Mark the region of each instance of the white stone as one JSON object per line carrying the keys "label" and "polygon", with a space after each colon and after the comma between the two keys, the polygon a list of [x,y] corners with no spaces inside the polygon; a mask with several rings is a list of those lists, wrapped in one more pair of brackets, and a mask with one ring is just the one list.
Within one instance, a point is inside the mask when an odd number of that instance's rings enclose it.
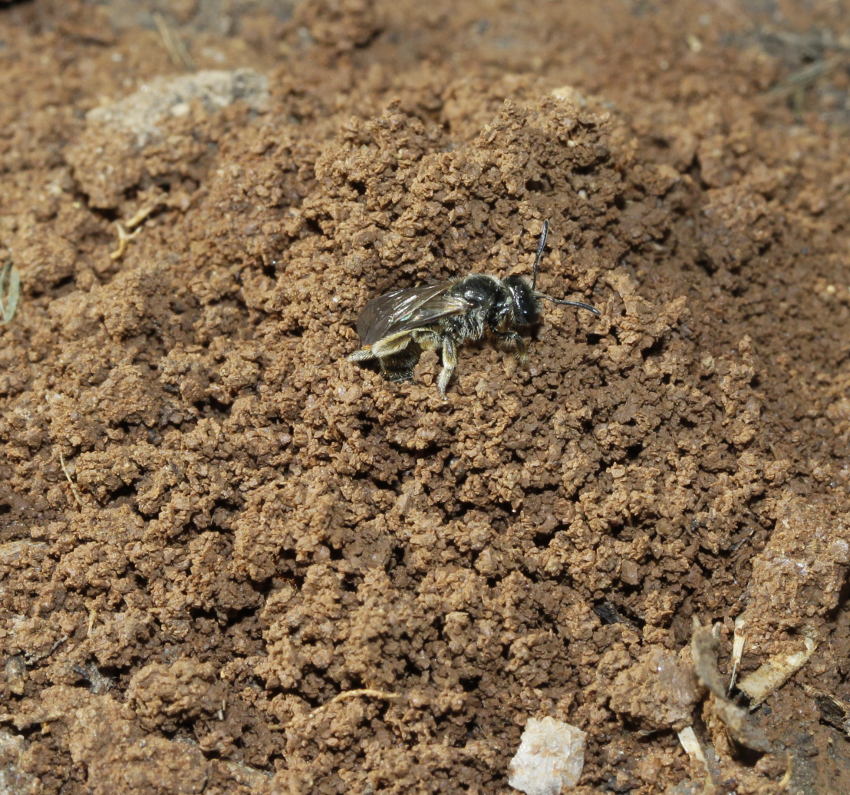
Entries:
{"label": "white stone", "polygon": [[566,788],[573,788],[577,783],[583,770],[586,733],[576,727],[549,717],[540,720],[532,718],[528,720],[521,738],[520,746],[509,765],[509,785],[527,795],[558,795]]}
{"label": "white stone", "polygon": [[243,68],[234,70],[204,70],[174,77],[155,77],[132,94],[117,101],[96,107],[86,114],[88,125],[104,125],[125,130],[135,135],[136,145],[140,148],[163,136],[159,124],[170,115],[176,117],[184,116],[189,112],[193,101],[198,101],[209,115],[240,99],[254,110],[260,112],[266,110],[269,100],[268,77],[249,69]]}

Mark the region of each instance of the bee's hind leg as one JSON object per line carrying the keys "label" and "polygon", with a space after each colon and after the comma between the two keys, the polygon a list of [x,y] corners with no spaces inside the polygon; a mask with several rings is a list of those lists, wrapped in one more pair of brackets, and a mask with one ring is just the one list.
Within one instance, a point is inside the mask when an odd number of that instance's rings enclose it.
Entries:
{"label": "bee's hind leg", "polygon": [[415,343],[411,343],[403,349],[396,353],[384,357],[379,360],[382,374],[387,380],[397,382],[410,381],[413,377],[413,371],[421,355],[421,347]]}
{"label": "bee's hind leg", "polygon": [[365,347],[357,350],[346,356],[346,360],[352,362],[363,362],[375,359],[376,356],[370,347]]}
{"label": "bee's hind leg", "polygon": [[411,336],[408,334],[399,334],[382,339],[368,346],[365,346],[347,356],[348,361],[357,362],[384,358],[398,353],[405,349],[411,342]]}
{"label": "bee's hind leg", "polygon": [[412,378],[413,369],[419,357],[421,350],[419,346],[414,343],[410,334],[401,334],[385,338],[369,346],[365,346],[346,357],[348,361],[362,363],[368,367],[377,363],[381,373],[388,381],[406,381]]}

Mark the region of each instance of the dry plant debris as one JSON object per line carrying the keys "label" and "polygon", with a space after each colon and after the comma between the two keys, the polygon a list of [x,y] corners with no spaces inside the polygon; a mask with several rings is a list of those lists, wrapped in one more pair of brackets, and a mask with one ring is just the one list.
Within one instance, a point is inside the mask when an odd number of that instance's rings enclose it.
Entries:
{"label": "dry plant debris", "polygon": [[7,261],[0,265],[0,324],[8,324],[15,316],[20,298],[20,275],[16,267],[11,262]]}

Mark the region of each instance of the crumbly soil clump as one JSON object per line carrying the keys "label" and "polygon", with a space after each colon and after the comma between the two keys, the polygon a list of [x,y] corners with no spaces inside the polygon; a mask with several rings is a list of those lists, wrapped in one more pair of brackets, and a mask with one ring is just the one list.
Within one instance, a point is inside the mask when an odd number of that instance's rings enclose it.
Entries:
{"label": "crumbly soil clump", "polygon": [[[829,792],[850,790],[848,651],[850,267],[847,139],[850,111],[846,4],[679,3],[517,4],[349,0],[147,3],[0,3],[0,255],[22,278],[16,316],[0,329],[0,790],[25,793],[508,792],[508,768],[527,718],[552,716],[588,733],[580,792]],[[601,308],[601,316],[547,304],[524,365],[488,341],[464,348],[446,401],[439,399],[436,354],[424,354],[410,383],[393,384],[343,358],[359,345],[353,325],[366,300],[388,290],[478,273],[528,275],[543,219],[552,227],[539,287]],[[749,714],[743,693],[711,685],[732,675],[735,626],[745,641],[736,677],[812,646],[811,658]],[[691,650],[695,626],[716,626],[707,657]],[[692,726],[706,761],[688,755],[677,737]]]}

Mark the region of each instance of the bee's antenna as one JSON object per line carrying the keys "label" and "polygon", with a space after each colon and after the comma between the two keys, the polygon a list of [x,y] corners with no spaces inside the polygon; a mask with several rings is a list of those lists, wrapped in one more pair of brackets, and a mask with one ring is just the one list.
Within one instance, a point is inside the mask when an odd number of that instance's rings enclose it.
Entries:
{"label": "bee's antenna", "polygon": [[562,299],[557,299],[539,292],[535,288],[539,267],[545,248],[548,235],[549,224],[548,219],[543,221],[543,226],[539,242],[533,267],[532,284],[532,290],[535,297],[544,299],[556,304],[572,306],[585,309],[596,315],[601,315],[600,311],[594,307],[584,303]]}
{"label": "bee's antenna", "polygon": [[544,299],[556,304],[571,306],[588,310],[597,316],[601,314],[600,310],[588,304],[564,299],[557,299],[542,293],[535,291],[534,294],[535,297]]}
{"label": "bee's antenna", "polygon": [[548,235],[549,225],[548,219],[543,222],[542,231],[539,242],[533,267],[532,290],[535,288],[539,267],[545,248]]}

